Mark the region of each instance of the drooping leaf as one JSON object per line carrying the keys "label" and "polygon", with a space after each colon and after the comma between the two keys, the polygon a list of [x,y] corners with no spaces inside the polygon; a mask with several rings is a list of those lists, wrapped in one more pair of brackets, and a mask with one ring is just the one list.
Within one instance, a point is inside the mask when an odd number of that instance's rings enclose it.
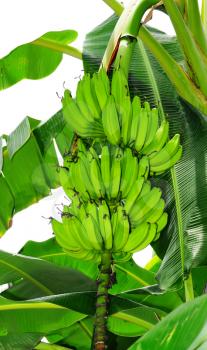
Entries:
{"label": "drooping leaf", "polygon": [[[31,43],[25,44],[18,47],[12,51],[6,56],[0,59],[0,69],[1,73],[0,84],[0,90],[5,89],[24,79],[40,79],[49,75],[57,68],[60,63],[62,59],[63,54],[61,53],[46,47],[42,47],[32,42]],[[77,37],[77,32],[73,30],[66,30],[62,31],[54,32],[48,32],[38,39],[45,39],[51,43],[55,46],[55,44],[68,44],[74,41]]]}
{"label": "drooping leaf", "polygon": [[28,241],[25,245],[20,252],[20,254],[28,256],[37,257],[41,259],[49,261],[59,266],[63,266],[72,268],[80,271],[87,276],[92,279],[96,280],[98,273],[98,268],[97,264],[92,261],[87,261],[87,263],[84,261],[79,259],[73,258],[66,254],[62,249],[56,242],[55,238],[51,238],[47,240],[42,242]]}
{"label": "drooping leaf", "polygon": [[0,285],[12,282],[14,285],[8,291],[4,292],[8,298],[24,300],[27,299],[36,298],[49,295],[71,292],[91,291],[96,290],[95,282],[89,279],[78,271],[69,268],[59,267],[49,262],[41,260],[36,258],[26,257],[19,255],[14,255],[1,251],[0,252],[0,268],[1,272],[0,277]]}
{"label": "drooping leaf", "polygon": [[23,119],[23,120],[17,127],[7,138],[7,146],[9,157],[12,158],[15,153],[29,140],[32,131],[40,122],[41,121],[28,117],[27,117]]}
{"label": "drooping leaf", "polygon": [[198,349],[206,349],[207,336],[206,332],[207,322],[206,312],[207,302],[207,295],[197,298],[193,301],[182,305],[167,316],[158,324],[130,347],[129,350],[140,350],[157,349],[162,350],[183,349],[187,350]]}
{"label": "drooping leaf", "polygon": [[89,315],[94,316],[96,309],[95,310],[96,296],[96,291],[85,291],[77,290],[79,291],[68,293],[64,293],[48,296],[42,297],[40,298],[30,299],[30,301],[34,301],[47,302],[62,306],[75,311],[83,313]]}
{"label": "drooping leaf", "polygon": [[[181,133],[181,141],[184,150],[182,159],[173,170],[161,178],[153,179],[154,183],[162,188],[164,197],[166,201],[166,210],[169,215],[168,225],[162,233],[159,240],[153,246],[159,256],[164,259],[158,274],[159,284],[162,289],[169,289],[177,283],[183,275],[187,275],[192,266],[198,266],[206,263],[207,255],[207,238],[206,231],[207,219],[205,205],[207,198],[205,169],[206,165],[207,142],[206,135],[206,123],[201,115],[181,101],[174,88],[151,53],[146,49],[139,39],[134,51],[131,65],[129,71],[129,83],[132,96],[138,94],[143,101],[148,100],[152,106],[159,106],[160,121],[166,117],[170,124],[170,135]],[[97,70],[100,64],[109,38],[117,20],[114,15],[87,35],[84,45],[84,69],[91,73]],[[153,29],[149,28],[152,34],[181,65],[183,57],[175,38]]]}
{"label": "drooping leaf", "polygon": [[19,302],[10,300],[0,297],[0,317],[1,315],[0,333],[3,335],[9,335],[9,333],[36,333],[44,335],[51,333],[59,329],[68,327],[78,321],[86,317],[85,315],[68,309],[58,305],[50,303],[44,302]]}
{"label": "drooping leaf", "polygon": [[69,150],[73,139],[73,132],[66,126],[61,112],[59,112],[43,124],[38,120],[28,117],[24,119],[22,123],[7,137],[7,145],[4,147],[2,163],[4,163],[3,170],[3,178],[0,173],[0,200],[3,198],[5,204],[4,207],[0,206],[0,235],[3,235],[5,231],[9,228],[12,222],[12,216],[17,212],[36,202],[40,199],[50,194],[50,190],[60,186],[59,180],[58,169],[59,163],[53,140],[57,141],[59,149],[63,154],[67,147],[67,151]]}

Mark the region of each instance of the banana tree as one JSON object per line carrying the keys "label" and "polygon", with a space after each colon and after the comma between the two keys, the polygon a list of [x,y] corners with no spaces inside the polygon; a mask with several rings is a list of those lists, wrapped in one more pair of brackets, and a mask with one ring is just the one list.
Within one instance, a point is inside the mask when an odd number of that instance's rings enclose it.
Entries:
{"label": "banana tree", "polygon": [[[77,35],[75,31],[52,32],[18,48],[2,59],[1,89],[7,88],[24,78],[39,79],[55,71],[64,53],[83,60],[84,76],[78,83],[75,97],[67,89],[62,100],[63,108],[45,123],[28,117],[9,135],[0,137],[0,189],[2,204],[0,208],[0,228],[2,236],[10,226],[14,214],[49,194],[51,189],[61,186],[71,201],[70,205],[64,206],[59,220],[51,219],[53,237],[45,242],[28,241],[17,256],[1,251],[0,256],[2,292],[0,298],[0,342],[2,349],[125,349],[204,349],[207,341],[205,331],[207,321],[205,309],[207,301],[205,294],[206,282],[206,230],[207,218],[205,205],[207,196],[206,185],[206,110],[205,93],[206,8],[203,0],[201,16],[197,1],[166,1],[146,0],[134,1],[125,9],[116,0],[106,0],[108,4],[116,13],[85,36],[83,54],[69,45]],[[177,33],[173,39],[158,30],[141,24],[143,16],[148,9],[165,11],[169,16]],[[133,261],[133,254],[150,244],[156,254],[144,269]],[[64,164],[60,167],[55,148],[55,143],[63,157]],[[18,59],[23,67],[17,73],[14,68]],[[30,61],[30,71],[24,64]]]}

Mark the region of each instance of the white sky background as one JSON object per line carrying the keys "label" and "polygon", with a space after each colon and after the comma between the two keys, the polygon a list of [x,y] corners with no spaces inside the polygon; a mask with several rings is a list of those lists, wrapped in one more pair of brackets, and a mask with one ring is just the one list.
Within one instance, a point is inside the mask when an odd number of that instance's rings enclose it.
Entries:
{"label": "white sky background", "polygon": [[[1,35],[0,44],[0,57],[3,57],[16,47],[24,43],[29,42],[49,31],[55,31],[69,29],[74,29],[78,31],[79,35],[77,41],[71,44],[82,50],[84,35],[112,14],[112,10],[101,0],[38,0],[34,1],[22,0],[7,0],[1,2],[0,25],[0,31]],[[61,103],[56,94],[62,95],[63,91],[63,82],[66,81],[66,86],[75,92],[77,81],[75,78],[79,76],[82,69],[82,62],[74,58],[64,55],[63,61],[55,72],[50,76],[40,80],[35,81],[29,80],[24,80],[8,89],[0,91],[0,134],[8,134],[13,131],[26,115],[42,120],[46,120],[61,108]],[[57,210],[55,205],[63,201],[64,195],[61,189],[54,191],[53,195],[45,199],[14,216],[13,225],[0,240],[0,249],[13,253],[17,253],[22,246],[29,240],[41,241],[49,238],[52,232],[49,223],[45,218],[52,216],[57,215]],[[157,11],[153,19],[149,24],[172,35],[173,29],[166,15]],[[144,266],[151,256],[151,249],[148,248],[142,252],[136,254],[136,260],[140,265]],[[0,205],[3,205],[3,200],[0,198]],[[130,0],[126,0],[122,3],[127,4]]]}

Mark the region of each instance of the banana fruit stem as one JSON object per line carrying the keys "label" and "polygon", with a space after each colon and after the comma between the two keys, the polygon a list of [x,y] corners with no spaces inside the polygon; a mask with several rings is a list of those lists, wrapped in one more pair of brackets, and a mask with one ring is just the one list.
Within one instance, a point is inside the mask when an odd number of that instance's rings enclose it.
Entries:
{"label": "banana fruit stem", "polygon": [[97,281],[98,287],[97,293],[96,308],[95,322],[94,331],[94,335],[93,350],[103,350],[107,349],[107,324],[108,311],[109,301],[108,290],[111,286],[112,281],[111,280],[112,272],[111,265],[111,261],[112,257],[110,251],[103,251],[102,256],[100,267],[100,273],[99,277]]}

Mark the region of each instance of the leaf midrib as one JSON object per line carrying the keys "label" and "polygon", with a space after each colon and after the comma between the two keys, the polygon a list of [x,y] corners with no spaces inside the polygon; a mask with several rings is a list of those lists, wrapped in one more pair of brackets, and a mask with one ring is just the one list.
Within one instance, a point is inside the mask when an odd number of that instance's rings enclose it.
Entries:
{"label": "leaf midrib", "polygon": [[40,282],[27,273],[15,266],[7,262],[0,259],[0,264],[4,265],[9,267],[20,274],[20,276],[21,276],[29,281],[34,285],[37,287],[47,295],[53,295],[54,293]]}

